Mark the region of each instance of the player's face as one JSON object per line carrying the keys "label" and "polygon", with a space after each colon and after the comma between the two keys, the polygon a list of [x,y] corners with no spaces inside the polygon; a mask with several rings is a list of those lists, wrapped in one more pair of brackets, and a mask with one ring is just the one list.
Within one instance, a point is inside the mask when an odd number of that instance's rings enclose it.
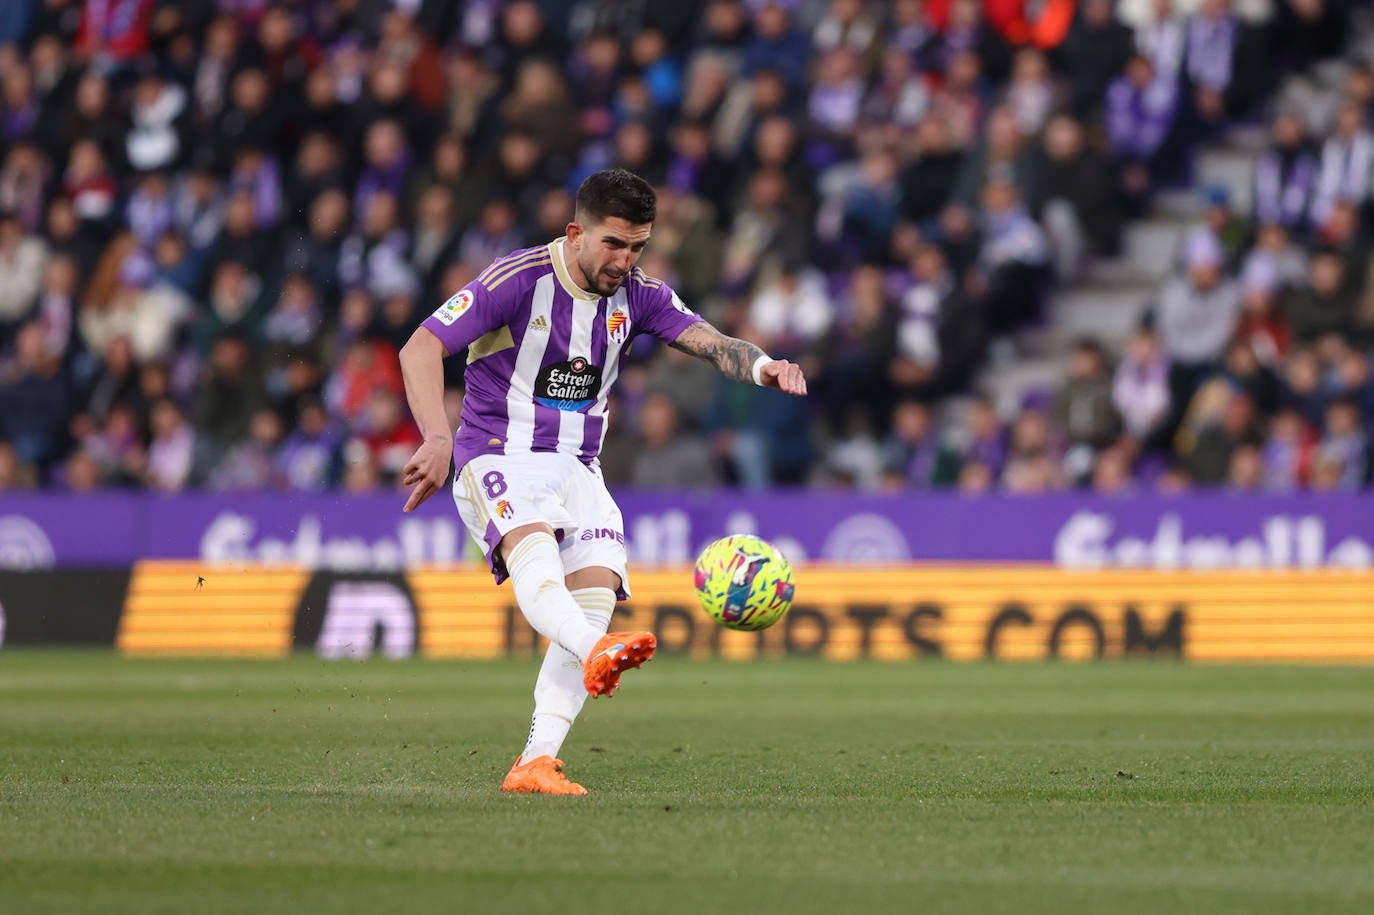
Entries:
{"label": "player's face", "polygon": [[611,296],[620,288],[629,272],[641,257],[650,235],[653,224],[635,224],[618,217],[607,217],[604,221],[582,225],[574,222],[568,226],[568,237],[576,254],[576,265],[582,277],[573,277],[587,290],[603,297]]}

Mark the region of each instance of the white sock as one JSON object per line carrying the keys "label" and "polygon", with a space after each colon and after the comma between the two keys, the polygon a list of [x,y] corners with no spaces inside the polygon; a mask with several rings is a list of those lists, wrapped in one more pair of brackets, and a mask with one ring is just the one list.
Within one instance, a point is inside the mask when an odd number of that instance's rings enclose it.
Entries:
{"label": "white sock", "polygon": [[584,660],[589,656],[595,644],[604,632],[599,632],[590,624],[564,584],[565,575],[556,540],[551,534],[541,532],[525,536],[506,559],[506,566],[512,582],[518,606],[533,628],[546,638]]}
{"label": "white sock", "polygon": [[[570,652],[556,644],[550,644],[535,684],[535,708],[528,740],[521,757],[525,761],[544,755],[556,757],[587,697],[583,679],[582,662]],[[615,604],[615,593],[608,588],[585,588],[570,592],[590,625],[601,635],[606,632]]]}

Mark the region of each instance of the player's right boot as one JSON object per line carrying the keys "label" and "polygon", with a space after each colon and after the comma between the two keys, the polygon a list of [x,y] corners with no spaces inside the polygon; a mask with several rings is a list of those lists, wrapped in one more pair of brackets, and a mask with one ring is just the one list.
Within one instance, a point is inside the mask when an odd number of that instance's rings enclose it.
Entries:
{"label": "player's right boot", "polygon": [[562,761],[544,754],[524,763],[523,757],[518,757],[502,784],[502,792],[582,796],[589,792],[581,785],[573,782],[564,775]]}
{"label": "player's right boot", "polygon": [[646,631],[608,633],[597,642],[584,666],[584,684],[587,691],[593,697],[610,696],[618,686],[621,673],[638,667],[652,658],[657,644],[656,636]]}

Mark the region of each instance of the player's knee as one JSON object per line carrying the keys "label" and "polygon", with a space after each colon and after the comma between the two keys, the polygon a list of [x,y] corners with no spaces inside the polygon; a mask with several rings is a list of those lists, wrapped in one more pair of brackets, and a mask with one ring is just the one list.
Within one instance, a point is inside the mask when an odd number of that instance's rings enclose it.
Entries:
{"label": "player's knee", "polygon": [[531,535],[543,533],[553,540],[556,548],[557,543],[552,526],[543,522],[536,522],[514,528],[503,535],[498,545],[498,553],[509,569],[514,550]]}
{"label": "player's knee", "polygon": [[517,602],[523,608],[531,607],[538,601],[541,595],[550,589],[564,589],[564,572],[557,542],[551,530],[546,525],[544,530],[531,530],[519,539],[504,555]]}

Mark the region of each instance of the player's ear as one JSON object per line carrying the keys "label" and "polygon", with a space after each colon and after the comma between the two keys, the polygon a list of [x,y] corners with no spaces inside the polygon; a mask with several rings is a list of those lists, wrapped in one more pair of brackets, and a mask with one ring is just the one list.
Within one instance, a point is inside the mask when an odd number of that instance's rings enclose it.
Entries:
{"label": "player's ear", "polygon": [[567,224],[565,232],[567,238],[574,247],[578,246],[583,233],[583,229],[581,225],[575,221]]}

